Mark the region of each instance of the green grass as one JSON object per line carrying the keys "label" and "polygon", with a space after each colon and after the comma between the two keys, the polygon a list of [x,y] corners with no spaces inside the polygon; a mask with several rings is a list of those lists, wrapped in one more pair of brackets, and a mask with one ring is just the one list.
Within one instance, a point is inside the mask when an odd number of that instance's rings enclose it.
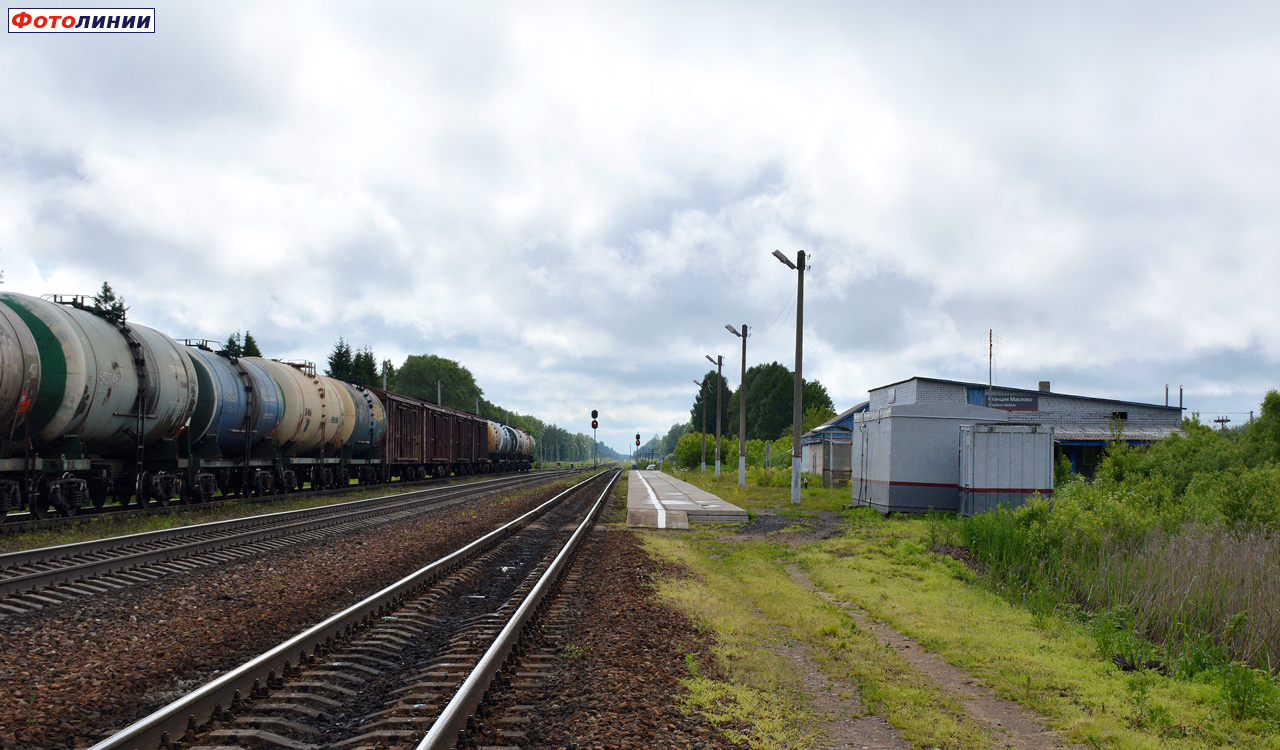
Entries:
{"label": "green grass", "polygon": [[1280,740],[1274,726],[1260,720],[1233,717],[1229,701],[1218,686],[1207,681],[1181,681],[1148,671],[1121,673],[1100,650],[1098,638],[1086,622],[1010,602],[961,563],[929,551],[930,521],[924,518],[883,520],[869,512],[858,512],[847,536],[809,545],[797,557],[816,583],[843,600],[851,601],[906,634],[930,646],[950,663],[974,674],[1001,695],[1042,713],[1072,740],[1096,747],[1135,748],[1176,747],[1198,748],[1223,747],[1278,748]]}
{"label": "green grass", "polygon": [[[1262,717],[1280,693],[1262,674],[1241,665],[1220,666],[1193,679],[1179,679],[1147,670],[1125,673],[1111,663],[1109,650],[1131,636],[1124,625],[1042,605],[1032,597],[1012,598],[959,561],[932,551],[934,543],[955,544],[958,533],[953,520],[939,516],[884,519],[867,508],[844,512],[843,534],[794,548],[765,539],[734,542],[715,528],[678,533],[647,531],[643,535],[650,554],[682,564],[692,574],[662,580],[659,594],[716,635],[716,657],[728,678],[720,683],[691,671],[689,706],[723,722],[747,722],[755,728],[741,738],[758,748],[812,747],[813,738],[806,730],[812,717],[791,664],[768,647],[780,638],[794,639],[810,649],[811,658],[830,674],[859,685],[865,710],[884,716],[919,748],[980,748],[994,745],[989,735],[925,677],[853,623],[849,617],[790,579],[785,567],[798,564],[821,589],[858,606],[978,678],[995,693],[1039,713],[1069,741],[1096,748],[1280,748],[1280,727]],[[792,512],[785,488],[747,488],[744,504],[786,513]],[[694,482],[736,503],[736,479]],[[811,509],[828,509],[831,502],[818,491],[804,499]]]}
{"label": "green grass", "polygon": [[733,695],[735,711],[724,715],[753,724],[754,730],[745,736],[752,747],[773,748],[811,747],[812,738],[805,726],[812,717],[791,664],[768,647],[780,638],[790,638],[807,645],[815,662],[830,674],[859,685],[867,710],[884,716],[920,747],[985,748],[990,746],[982,730],[962,715],[959,706],[911,668],[895,652],[882,648],[873,635],[859,629],[849,617],[791,580],[784,567],[795,558],[783,545],[762,541],[727,543],[717,538],[712,530],[681,534],[645,533],[646,548],[653,554],[688,566],[694,576],[664,580],[660,587],[661,595],[717,634],[716,656],[729,678],[728,683],[711,684],[704,676],[690,682],[691,705],[714,718],[720,715],[725,695]]}

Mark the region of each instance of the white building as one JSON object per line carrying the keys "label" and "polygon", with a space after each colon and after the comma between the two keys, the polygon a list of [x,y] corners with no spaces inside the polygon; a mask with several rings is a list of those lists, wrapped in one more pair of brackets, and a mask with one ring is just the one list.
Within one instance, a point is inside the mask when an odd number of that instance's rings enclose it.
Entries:
{"label": "white building", "polygon": [[937,510],[960,510],[960,437],[962,425],[1011,423],[1052,429],[1054,448],[1070,460],[1074,471],[1090,474],[1107,444],[1116,438],[1132,444],[1146,444],[1166,437],[1181,426],[1182,408],[1054,393],[1044,381],[1034,390],[917,377],[870,390],[868,410],[853,415],[851,441],[851,495],[854,504],[875,507],[883,512]]}

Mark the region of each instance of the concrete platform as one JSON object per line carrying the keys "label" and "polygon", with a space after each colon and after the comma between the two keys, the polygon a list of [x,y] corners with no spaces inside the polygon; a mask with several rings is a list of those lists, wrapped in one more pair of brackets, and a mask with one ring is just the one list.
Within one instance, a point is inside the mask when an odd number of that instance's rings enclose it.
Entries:
{"label": "concrete platform", "polygon": [[690,523],[746,523],[749,519],[746,511],[688,483],[674,478],[662,472],[649,470],[630,470],[628,482],[627,526],[631,527],[688,528]]}

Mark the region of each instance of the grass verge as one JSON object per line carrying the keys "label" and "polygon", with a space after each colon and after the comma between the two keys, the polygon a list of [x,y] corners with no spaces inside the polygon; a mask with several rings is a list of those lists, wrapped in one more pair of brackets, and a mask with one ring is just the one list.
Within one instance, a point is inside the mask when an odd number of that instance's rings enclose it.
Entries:
{"label": "grass verge", "polygon": [[962,709],[892,651],[882,648],[873,635],[859,629],[847,616],[791,580],[784,566],[797,558],[785,545],[767,541],[734,542],[722,540],[714,529],[682,534],[645,533],[645,544],[650,553],[685,566],[693,575],[661,581],[659,594],[717,634],[717,658],[730,681],[716,684],[694,673],[689,680],[690,705],[716,721],[747,721],[754,729],[734,737],[758,748],[796,748],[813,746],[814,737],[808,727],[812,719],[801,684],[789,662],[768,647],[785,638],[808,646],[812,659],[831,675],[859,685],[865,710],[885,717],[919,747],[989,748],[987,735],[963,714]]}
{"label": "grass verge", "polygon": [[816,584],[846,601],[850,601],[937,652],[950,663],[972,673],[999,694],[1043,714],[1070,739],[1095,747],[1122,748],[1280,748],[1276,727],[1259,720],[1233,718],[1218,686],[1201,681],[1180,681],[1149,671],[1121,672],[1099,650],[1099,644],[1085,623],[1011,604],[962,563],[929,550],[929,520],[919,518],[886,520],[871,512],[850,513],[851,524],[845,536],[807,545],[796,556]]}

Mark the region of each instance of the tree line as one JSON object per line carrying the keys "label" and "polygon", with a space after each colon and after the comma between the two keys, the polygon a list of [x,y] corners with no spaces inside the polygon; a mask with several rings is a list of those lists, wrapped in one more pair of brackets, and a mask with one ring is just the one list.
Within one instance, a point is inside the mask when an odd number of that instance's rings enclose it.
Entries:
{"label": "tree line", "polygon": [[[476,414],[482,418],[506,424],[523,430],[538,439],[540,456],[547,461],[569,462],[590,460],[592,456],[592,437],[582,433],[572,433],[553,424],[547,424],[535,417],[511,411],[486,399],[472,372],[457,361],[431,354],[411,355],[397,368],[388,358],[379,362],[370,346],[356,350],[341,336],[329,356],[325,372],[327,376],[364,386],[373,386],[461,411]],[[601,443],[597,447],[599,458],[621,458],[616,451]]]}
{"label": "tree line", "polygon": [[[592,437],[582,433],[572,433],[553,424],[548,425],[535,417],[512,412],[485,399],[472,373],[458,362],[434,355],[411,355],[397,368],[388,358],[379,362],[370,346],[355,349],[341,336],[328,357],[324,375],[359,385],[379,387],[393,392],[439,404],[524,430],[539,440],[541,456],[548,461],[572,462],[590,460],[594,454],[603,459],[622,459],[623,455],[601,442],[593,446]],[[118,324],[124,323],[128,309],[123,298],[119,297],[108,283],[104,282],[99,293],[91,298],[94,311],[103,318]],[[247,330],[243,334],[234,331],[220,346],[233,357],[264,357],[252,333]]]}

